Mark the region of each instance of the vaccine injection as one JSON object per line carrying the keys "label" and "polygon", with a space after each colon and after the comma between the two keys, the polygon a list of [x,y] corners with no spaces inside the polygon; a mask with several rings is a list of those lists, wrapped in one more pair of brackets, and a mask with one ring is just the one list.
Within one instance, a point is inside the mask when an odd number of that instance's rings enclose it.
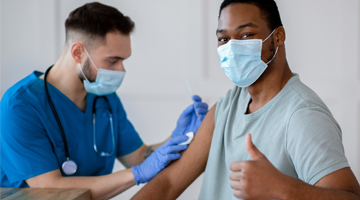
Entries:
{"label": "vaccine injection", "polygon": [[[186,81],[188,88],[189,93],[192,100],[192,96],[193,96],[191,88],[189,83],[187,79]],[[193,104],[196,115],[199,120],[199,115],[197,111],[196,112],[195,104],[194,104]],[[193,102],[195,103],[195,101]]]}

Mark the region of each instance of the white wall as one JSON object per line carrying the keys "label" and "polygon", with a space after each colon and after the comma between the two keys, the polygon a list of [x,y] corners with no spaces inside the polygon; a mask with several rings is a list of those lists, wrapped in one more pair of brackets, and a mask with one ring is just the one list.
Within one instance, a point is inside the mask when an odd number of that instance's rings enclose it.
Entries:
{"label": "white wall", "polygon": [[[174,128],[176,120],[181,112],[191,101],[187,92],[185,80],[189,79],[193,92],[201,95],[211,106],[233,86],[218,65],[215,31],[217,24],[218,11],[221,0],[184,0],[180,1],[170,0],[104,0],[100,2],[114,6],[126,15],[130,16],[137,25],[132,38],[133,55],[125,63],[127,74],[123,84],[118,91],[130,119],[145,142],[149,144],[158,142],[166,138]],[[286,47],[288,60],[292,70],[300,74],[301,80],[321,96],[342,127],[344,144],[347,157],[356,176],[360,179],[359,131],[360,109],[360,35],[360,4],[358,0],[347,0],[337,1],[321,0],[313,1],[277,0],[287,35]],[[68,0],[1,0],[1,41],[0,96],[4,93],[10,86],[36,69],[42,71],[55,62],[60,54],[64,41],[64,22],[69,12],[89,1],[85,0],[72,1]],[[201,185],[201,177],[178,199],[196,199]],[[113,199],[129,199],[140,187],[136,186]],[[117,162],[114,171],[124,168]]]}

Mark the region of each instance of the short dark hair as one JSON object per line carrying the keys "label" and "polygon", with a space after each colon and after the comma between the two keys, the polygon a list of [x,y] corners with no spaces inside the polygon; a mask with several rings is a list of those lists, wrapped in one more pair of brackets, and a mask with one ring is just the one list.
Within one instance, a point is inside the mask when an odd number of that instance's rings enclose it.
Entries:
{"label": "short dark hair", "polygon": [[257,6],[260,10],[263,17],[265,19],[270,30],[274,30],[276,28],[280,26],[283,26],[281,20],[278,8],[275,1],[273,0],[224,0],[221,5],[220,7],[219,16],[220,18],[221,11],[226,7],[232,4],[237,3],[242,3],[251,4]]}
{"label": "short dark hair", "polygon": [[87,36],[94,39],[99,38],[104,39],[108,32],[118,31],[126,35],[130,34],[134,28],[134,23],[128,16],[124,16],[120,11],[113,7],[108,6],[97,2],[88,3],[78,8],[71,12],[65,22],[66,40],[68,40],[71,31],[78,32]]}

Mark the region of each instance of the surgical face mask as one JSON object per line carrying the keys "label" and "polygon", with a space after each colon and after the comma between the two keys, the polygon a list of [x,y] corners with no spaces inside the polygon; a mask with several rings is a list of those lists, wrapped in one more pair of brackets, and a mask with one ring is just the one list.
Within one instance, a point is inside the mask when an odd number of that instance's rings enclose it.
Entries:
{"label": "surgical face mask", "polygon": [[78,65],[82,73],[86,80],[83,81],[84,83],[85,90],[89,93],[95,94],[96,95],[101,96],[113,93],[119,88],[122,82],[125,75],[125,71],[119,71],[103,69],[98,69],[92,60],[89,54],[85,48],[84,46],[84,49],[94,67],[96,68],[98,72],[96,78],[95,82],[90,82],[85,75],[80,64],[80,62]]}
{"label": "surgical face mask", "polygon": [[230,80],[240,87],[247,87],[251,85],[260,77],[267,67],[270,62],[274,59],[278,51],[278,47],[277,47],[274,55],[269,62],[265,63],[261,60],[262,43],[266,41],[273,34],[276,29],[263,41],[260,39],[238,40],[231,39],[228,43],[221,46],[217,49],[220,60],[220,64],[222,69],[223,69]]}

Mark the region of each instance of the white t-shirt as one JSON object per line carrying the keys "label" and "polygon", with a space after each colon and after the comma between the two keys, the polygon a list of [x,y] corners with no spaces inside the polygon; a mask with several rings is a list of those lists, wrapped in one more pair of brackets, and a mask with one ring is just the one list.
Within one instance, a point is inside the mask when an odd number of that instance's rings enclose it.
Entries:
{"label": "white t-shirt", "polygon": [[229,177],[231,171],[229,167],[233,161],[244,160],[252,160],[245,147],[245,138],[247,133],[251,133],[253,142],[258,148],[278,170],[287,175],[313,185],[323,177],[335,171],[349,166],[344,151],[340,127],[322,100],[309,88],[300,81],[299,76],[295,74],[275,97],[259,110],[250,114],[245,114],[250,100],[250,96],[246,88],[241,88],[236,86],[218,101],[215,114],[215,127],[201,191],[199,199],[203,200],[236,199],[233,195],[234,190],[230,186],[231,181]]}

